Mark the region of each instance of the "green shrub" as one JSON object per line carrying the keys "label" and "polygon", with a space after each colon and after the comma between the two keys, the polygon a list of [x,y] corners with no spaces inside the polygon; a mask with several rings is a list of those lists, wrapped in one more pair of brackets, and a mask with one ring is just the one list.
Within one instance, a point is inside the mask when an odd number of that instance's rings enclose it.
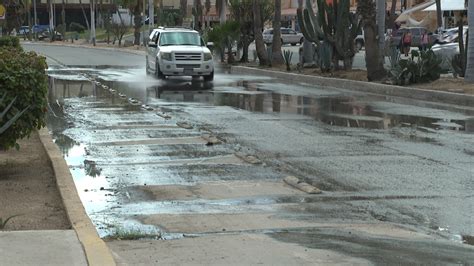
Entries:
{"label": "green shrub", "polygon": [[69,31],[73,31],[75,32],[82,33],[87,29],[82,25],[80,24],[75,22],[71,22],[69,26]]}
{"label": "green shrub", "polygon": [[233,45],[238,42],[240,35],[240,26],[239,22],[235,21],[227,21],[223,24],[220,24],[215,26],[212,30],[208,32],[207,37],[209,41],[214,43],[214,48],[221,54],[221,58],[222,62],[224,58],[224,54],[227,48],[228,58],[228,63],[233,63],[233,59],[232,50]]}
{"label": "green shrub", "polygon": [[47,66],[45,58],[40,56],[33,52],[25,52],[10,48],[0,48],[0,96],[5,98],[0,103],[0,111],[7,110],[8,105],[14,100],[13,105],[3,117],[0,121],[0,125],[4,125],[17,114],[28,108],[28,110],[19,117],[18,120],[2,133],[0,139],[0,149],[19,148],[16,140],[29,136],[34,129],[39,129],[45,125],[45,114],[47,110],[47,92],[48,88],[47,77],[45,73]]}
{"label": "green shrub", "polygon": [[14,48],[20,50],[22,50],[22,48],[20,44],[20,40],[18,37],[14,36],[2,36],[4,37],[0,37],[0,48],[9,47]]}
{"label": "green shrub", "polygon": [[411,53],[411,57],[407,59],[400,59],[396,65],[392,68],[390,72],[392,79],[393,83],[397,85],[407,85],[413,83],[417,83],[430,82],[439,79],[442,69],[440,65],[443,60],[438,56],[430,49],[426,51],[419,51],[413,50]]}

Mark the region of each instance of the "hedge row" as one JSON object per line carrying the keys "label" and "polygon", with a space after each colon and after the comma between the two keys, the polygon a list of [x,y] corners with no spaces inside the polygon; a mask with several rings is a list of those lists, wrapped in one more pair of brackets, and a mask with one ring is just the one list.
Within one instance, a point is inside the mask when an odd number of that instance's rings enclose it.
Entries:
{"label": "hedge row", "polygon": [[18,38],[14,37],[2,37],[0,40],[0,100],[5,95],[4,100],[0,102],[0,112],[6,109],[9,103],[16,99],[13,106],[3,118],[0,122],[0,127],[5,124],[17,113],[27,108],[28,109],[16,122],[0,135],[0,149],[8,149],[14,147],[19,148],[16,140],[29,136],[33,130],[38,129],[45,126],[45,114],[47,111],[47,97],[48,85],[47,76],[45,72],[47,68],[46,59],[33,52],[24,52],[20,46]]}
{"label": "hedge row", "polygon": [[3,36],[5,37],[0,37],[0,48],[10,47],[13,48],[20,50],[22,50],[22,47],[21,47],[19,38],[14,36]]}

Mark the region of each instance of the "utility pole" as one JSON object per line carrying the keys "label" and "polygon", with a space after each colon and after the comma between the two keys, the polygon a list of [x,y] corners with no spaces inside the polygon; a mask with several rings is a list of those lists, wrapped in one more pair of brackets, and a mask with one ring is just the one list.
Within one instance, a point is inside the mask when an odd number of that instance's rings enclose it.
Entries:
{"label": "utility pole", "polygon": [[90,41],[92,42],[93,46],[96,46],[96,40],[95,23],[95,0],[91,0],[90,2],[91,16],[91,24]]}

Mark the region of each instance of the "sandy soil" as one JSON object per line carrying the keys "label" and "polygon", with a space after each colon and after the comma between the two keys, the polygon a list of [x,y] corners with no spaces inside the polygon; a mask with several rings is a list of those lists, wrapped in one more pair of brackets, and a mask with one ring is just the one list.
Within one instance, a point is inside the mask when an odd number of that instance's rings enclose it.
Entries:
{"label": "sandy soil", "polygon": [[13,215],[20,215],[11,219],[5,227],[5,230],[49,230],[70,229],[71,226],[66,214],[59,192],[57,188],[55,178],[51,164],[41,143],[37,132],[34,132],[29,139],[19,140],[20,150],[0,151],[0,218],[5,219]]}

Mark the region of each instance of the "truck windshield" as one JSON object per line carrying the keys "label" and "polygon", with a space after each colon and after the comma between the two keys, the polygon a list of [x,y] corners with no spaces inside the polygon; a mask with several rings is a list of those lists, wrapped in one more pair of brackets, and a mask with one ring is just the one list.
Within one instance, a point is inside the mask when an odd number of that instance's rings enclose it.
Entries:
{"label": "truck windshield", "polygon": [[200,37],[198,33],[190,32],[165,32],[160,35],[159,46],[180,45],[201,46],[202,46],[201,38]]}

